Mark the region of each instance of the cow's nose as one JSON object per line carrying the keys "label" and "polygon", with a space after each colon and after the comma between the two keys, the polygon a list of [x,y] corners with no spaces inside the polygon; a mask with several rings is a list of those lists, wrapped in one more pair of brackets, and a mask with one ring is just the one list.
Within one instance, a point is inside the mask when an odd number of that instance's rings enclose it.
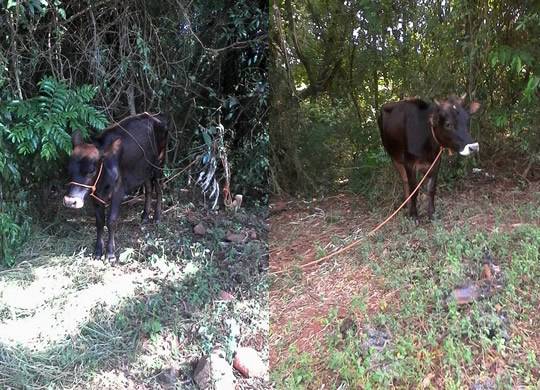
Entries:
{"label": "cow's nose", "polygon": [[64,206],[68,207],[69,208],[76,208],[74,209],[82,208],[84,204],[83,200],[80,200],[82,199],[76,197],[64,196],[63,201]]}
{"label": "cow's nose", "polygon": [[471,153],[478,152],[479,150],[479,144],[477,143],[473,143],[471,144],[467,144],[459,153],[464,156],[467,156],[471,154]]}

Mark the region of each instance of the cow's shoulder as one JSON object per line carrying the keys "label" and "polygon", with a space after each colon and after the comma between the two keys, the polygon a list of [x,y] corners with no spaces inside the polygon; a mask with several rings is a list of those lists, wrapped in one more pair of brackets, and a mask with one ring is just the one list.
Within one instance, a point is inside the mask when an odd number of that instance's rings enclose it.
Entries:
{"label": "cow's shoulder", "polygon": [[393,111],[397,108],[408,111],[412,111],[421,110],[425,111],[429,110],[431,106],[430,103],[420,98],[415,97],[406,99],[396,102],[387,103],[382,106],[382,111],[389,113]]}
{"label": "cow's shoulder", "polygon": [[405,101],[415,106],[419,109],[422,110],[426,110],[430,108],[430,103],[420,98],[415,97],[405,100]]}

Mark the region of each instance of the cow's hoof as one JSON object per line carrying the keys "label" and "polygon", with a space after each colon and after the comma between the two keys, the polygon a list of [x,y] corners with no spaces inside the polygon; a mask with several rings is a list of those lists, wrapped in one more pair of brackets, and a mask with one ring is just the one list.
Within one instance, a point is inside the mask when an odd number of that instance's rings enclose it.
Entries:
{"label": "cow's hoof", "polygon": [[144,224],[149,224],[151,222],[147,214],[143,214],[141,218],[141,223]]}
{"label": "cow's hoof", "polygon": [[116,263],[116,257],[113,252],[113,254],[107,254],[107,261],[112,264]]}
{"label": "cow's hoof", "polygon": [[418,215],[411,215],[409,216],[410,220],[414,223],[414,225],[418,226],[420,222],[419,223],[419,219]]}

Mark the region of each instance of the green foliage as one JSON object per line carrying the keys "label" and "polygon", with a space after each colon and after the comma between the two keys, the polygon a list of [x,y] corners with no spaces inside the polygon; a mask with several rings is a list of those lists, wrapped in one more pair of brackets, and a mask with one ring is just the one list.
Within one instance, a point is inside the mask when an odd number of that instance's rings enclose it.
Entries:
{"label": "green foliage", "polygon": [[5,122],[0,128],[0,136],[11,154],[6,154],[0,157],[0,174],[7,181],[20,179],[20,167],[16,165],[18,161],[33,160],[32,172],[38,172],[38,180],[40,174],[46,174],[40,169],[44,161],[56,160],[62,155],[70,152],[71,146],[69,130],[79,130],[84,135],[88,135],[88,128],[103,129],[106,124],[106,117],[89,104],[96,94],[96,89],[88,84],[75,89],[69,89],[67,85],[50,77],[45,77],[39,84],[39,95],[33,98],[22,100],[13,100],[0,107]]}
{"label": "green foliage", "polygon": [[[389,158],[378,160],[381,145],[375,116],[383,103],[417,95],[427,100],[467,92],[470,100],[478,100],[483,107],[472,121],[473,136],[481,143],[483,151],[521,149],[523,155],[536,165],[540,159],[540,132],[533,118],[539,115],[540,81],[540,11],[530,3],[517,2],[466,3],[455,1],[433,3],[400,1],[330,3],[326,1],[282,0],[274,3],[272,39],[275,43],[271,77],[273,90],[272,132],[276,135],[272,150],[272,164],[276,167],[273,182],[276,188],[292,192],[309,192],[328,189],[328,185],[348,179],[354,190],[370,187],[373,177],[360,167],[371,166],[373,172],[381,171],[374,164],[389,165]],[[482,154],[483,161],[494,153]],[[464,172],[473,164],[466,163]]]}
{"label": "green foliage", "polygon": [[29,236],[31,228],[31,218],[24,212],[27,208],[26,199],[26,194],[21,192],[17,195],[16,199],[10,202],[4,202],[0,207],[0,261],[3,265],[12,266],[14,263],[18,248],[24,243]]}
{"label": "green foliage", "polygon": [[[234,151],[232,164],[235,175],[235,183],[234,188],[236,192],[240,193],[263,194],[263,197],[268,193],[268,183],[269,161],[268,157],[269,145],[269,136],[266,131],[257,135],[252,139],[245,139],[240,146]],[[264,202],[268,200],[263,198]]]}
{"label": "green foliage", "polygon": [[72,150],[69,131],[78,130],[84,135],[88,135],[88,128],[103,129],[106,123],[105,115],[90,105],[96,93],[96,88],[88,85],[72,89],[64,82],[58,81],[50,77],[45,77],[39,84],[39,96],[23,100],[10,100],[0,106],[0,175],[3,184],[0,188],[0,201],[5,204],[0,210],[0,233],[2,261],[5,264],[12,264],[17,248],[23,243],[29,232],[31,219],[28,215],[28,193],[37,188],[37,184],[48,179],[51,174],[51,167],[55,167],[62,156],[66,156]]}

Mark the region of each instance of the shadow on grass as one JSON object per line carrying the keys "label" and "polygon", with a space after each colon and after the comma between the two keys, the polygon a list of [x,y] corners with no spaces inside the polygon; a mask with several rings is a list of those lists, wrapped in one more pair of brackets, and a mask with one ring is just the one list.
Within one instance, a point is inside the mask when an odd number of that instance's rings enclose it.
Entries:
{"label": "shadow on grass", "polygon": [[[193,364],[204,354],[219,346],[231,357],[237,345],[252,345],[267,356],[266,333],[268,329],[267,270],[266,228],[261,214],[243,212],[235,215],[219,216],[199,213],[195,216],[206,222],[210,232],[203,238],[192,237],[192,224],[180,213],[168,215],[161,226],[135,227],[132,222],[123,222],[118,237],[123,253],[128,252],[127,263],[114,266],[104,264],[97,269],[87,256],[95,232],[91,218],[87,217],[55,226],[46,234],[38,234],[23,258],[24,262],[0,277],[1,281],[26,288],[44,269],[56,267],[66,274],[66,290],[85,295],[87,285],[106,287],[107,274],[134,276],[134,285],[128,295],[118,298],[101,294],[76,329],[42,347],[21,343],[3,342],[0,346],[0,387],[25,388],[70,387],[83,388],[157,388],[175,385],[184,388],[195,387],[192,378]],[[255,228],[259,239],[238,243],[225,241],[223,236],[229,231],[243,231]],[[48,300],[56,307],[63,307],[65,296],[58,295]],[[225,291],[235,297],[224,301],[218,297]],[[53,328],[65,325],[57,320],[46,325]]]}

